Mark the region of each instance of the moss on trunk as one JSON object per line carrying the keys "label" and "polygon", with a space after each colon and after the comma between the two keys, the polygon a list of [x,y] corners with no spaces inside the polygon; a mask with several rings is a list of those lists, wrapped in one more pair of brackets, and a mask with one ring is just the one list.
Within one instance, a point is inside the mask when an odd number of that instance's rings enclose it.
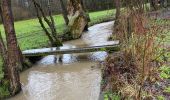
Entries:
{"label": "moss on trunk", "polygon": [[85,6],[84,8],[81,0],[68,0],[68,11],[69,25],[68,23],[70,33],[71,33],[73,39],[79,38],[84,30],[87,30],[88,22],[89,20],[90,22],[88,14],[84,11],[86,11],[85,8]]}

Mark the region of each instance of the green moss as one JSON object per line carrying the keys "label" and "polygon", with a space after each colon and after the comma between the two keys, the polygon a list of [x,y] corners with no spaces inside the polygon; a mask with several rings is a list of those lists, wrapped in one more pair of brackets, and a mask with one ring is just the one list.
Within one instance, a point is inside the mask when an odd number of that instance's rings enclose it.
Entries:
{"label": "green moss", "polygon": [[106,48],[101,48],[100,51],[106,51]]}
{"label": "green moss", "polygon": [[2,67],[3,69],[3,65],[1,55],[0,58],[0,80],[2,80],[4,75],[3,71]]}
{"label": "green moss", "polygon": [[3,67],[2,59],[0,56],[0,99],[6,97],[10,95],[9,91],[8,90],[8,82],[3,79],[4,78]]}
{"label": "green moss", "polygon": [[5,80],[0,80],[2,81],[0,85],[0,99],[3,98],[8,97],[10,94],[9,89],[8,91],[9,83],[9,82]]}
{"label": "green moss", "polygon": [[108,92],[104,93],[104,100],[121,100],[121,97],[117,94],[112,93]]}

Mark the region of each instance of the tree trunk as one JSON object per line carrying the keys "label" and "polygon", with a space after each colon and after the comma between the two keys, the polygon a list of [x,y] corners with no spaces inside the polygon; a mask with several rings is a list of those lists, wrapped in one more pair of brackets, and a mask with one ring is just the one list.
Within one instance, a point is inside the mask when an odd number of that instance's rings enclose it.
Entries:
{"label": "tree trunk", "polygon": [[68,25],[69,21],[68,17],[67,16],[68,13],[63,1],[64,0],[60,0],[61,8],[62,8],[62,12],[66,25]]}
{"label": "tree trunk", "polygon": [[86,13],[81,0],[68,0],[68,9],[67,7],[68,12],[69,24],[68,23],[69,29],[69,30],[73,39],[75,39],[79,38],[84,30],[87,29],[88,21],[89,18],[88,17]]}
{"label": "tree trunk", "polygon": [[5,73],[5,79],[9,80],[10,86],[9,90],[10,90],[11,95],[13,95],[20,91],[21,89],[20,81],[19,76],[19,66],[21,66],[20,58],[19,54],[20,50],[19,52],[16,36],[14,26],[14,22],[12,12],[11,5],[11,1],[9,0],[1,0],[2,4],[1,2],[2,12],[3,22],[6,35],[7,47],[7,66],[6,64],[5,68],[7,71],[7,73]]}
{"label": "tree trunk", "polygon": [[170,0],[167,0],[167,5],[169,8],[170,4]]}
{"label": "tree trunk", "polygon": [[63,45],[62,44],[60,40],[58,39],[57,35],[57,31],[55,25],[54,19],[52,15],[51,6],[52,2],[53,1],[49,0],[48,5],[48,11],[50,19],[50,21],[51,23],[49,27],[50,27],[52,36],[55,42],[54,46],[58,47]]}
{"label": "tree trunk", "polygon": [[[90,18],[90,17],[87,10],[86,6],[84,2],[84,0],[81,0],[82,8],[84,9],[88,23],[89,22],[91,21]],[[84,29],[84,31],[88,31],[88,24],[87,24]]]}
{"label": "tree trunk", "polygon": [[150,6],[151,10],[157,10],[158,8],[158,0],[150,0]]}
{"label": "tree trunk", "polygon": [[[54,20],[52,16],[51,7],[50,9],[51,6],[50,5],[51,1],[47,2],[49,3],[48,6],[48,13],[50,18],[48,19],[45,14],[41,6],[39,6],[41,5],[37,3],[36,0],[32,0],[32,1],[34,4],[35,9],[37,14],[37,16],[39,20],[39,22],[45,33],[49,39],[51,43],[51,46],[56,47],[62,46],[62,42],[57,38],[57,32],[55,26]],[[49,27],[51,32],[49,32],[46,28],[44,23],[43,22],[42,17],[46,23]]]}
{"label": "tree trunk", "polygon": [[113,34],[116,34],[119,28],[118,26],[119,24],[120,11],[121,7],[121,1],[119,0],[114,0],[116,9],[115,21],[113,30]]}

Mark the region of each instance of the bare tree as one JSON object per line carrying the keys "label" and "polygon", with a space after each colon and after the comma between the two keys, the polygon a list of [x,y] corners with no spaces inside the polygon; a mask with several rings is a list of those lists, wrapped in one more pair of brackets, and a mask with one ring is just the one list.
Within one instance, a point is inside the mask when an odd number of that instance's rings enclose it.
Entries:
{"label": "bare tree", "polygon": [[121,0],[114,0],[115,5],[116,9],[115,21],[113,31],[114,34],[117,33],[119,22],[120,13],[121,5]]}
{"label": "bare tree", "polygon": [[19,68],[23,65],[21,64],[22,62],[20,52],[22,52],[18,50],[20,50],[17,42],[16,35],[14,27],[14,23],[12,11],[11,6],[11,0],[1,0],[1,16],[2,18],[5,31],[6,38],[7,44],[7,46],[6,47],[2,39],[2,37],[0,34],[0,51],[2,58],[3,56],[4,64],[4,70],[5,72],[4,79],[9,81],[9,86],[10,84],[9,90],[11,94],[11,95],[15,95],[17,92],[21,90],[20,80],[19,75]]}
{"label": "bare tree", "polygon": [[[54,19],[53,20],[52,13],[50,7],[51,1],[48,2],[48,7],[49,19],[47,18],[42,8],[39,3],[36,2],[36,0],[32,0],[32,1],[34,4],[35,9],[37,14],[37,16],[39,20],[39,22],[44,31],[51,43],[51,47],[52,46],[58,47],[63,45],[62,44],[60,40],[58,39],[57,35],[57,31],[56,31]],[[44,20],[49,27],[50,29],[50,31],[46,28],[44,23],[43,20]]]}

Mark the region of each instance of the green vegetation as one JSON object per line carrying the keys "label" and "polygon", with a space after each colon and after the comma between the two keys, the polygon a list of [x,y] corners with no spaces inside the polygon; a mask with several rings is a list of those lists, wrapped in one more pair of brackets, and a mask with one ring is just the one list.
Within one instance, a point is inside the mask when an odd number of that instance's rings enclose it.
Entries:
{"label": "green vegetation", "polygon": [[[127,34],[127,30],[123,31],[122,27],[126,27],[126,19],[124,22],[124,18],[126,18],[127,14],[126,12],[125,15],[120,19],[119,26],[120,31],[120,35],[118,30],[118,35],[117,37],[121,42],[123,46],[120,52],[122,53],[115,54],[111,57],[108,57],[105,64],[106,68],[105,68],[103,77],[105,83],[104,87],[107,87],[106,90],[109,89],[114,93],[120,93],[122,99],[123,98],[134,98],[139,96],[139,98],[150,98],[155,97],[159,100],[165,100],[166,96],[163,93],[162,90],[156,87],[153,89],[161,91],[162,93],[160,93],[158,97],[155,92],[153,94],[151,93],[148,94],[149,88],[147,91],[147,88],[153,87],[153,83],[156,86],[158,82],[162,83],[160,87],[167,86],[166,84],[166,80],[170,78],[170,67],[166,62],[170,61],[169,59],[170,57],[168,52],[167,54],[167,49],[161,47],[166,46],[167,48],[167,44],[169,47],[170,39],[170,33],[169,28],[170,24],[170,20],[163,19],[159,19],[149,20],[142,17],[141,18],[142,21],[150,21],[147,27],[147,25],[143,26],[148,28],[147,32],[142,30],[142,25],[137,26],[137,30],[134,32],[133,32],[131,37],[126,36]],[[105,94],[105,96],[106,100],[113,100],[111,99],[107,99],[113,96],[108,96],[108,94]],[[168,86],[165,90],[169,95],[170,89]],[[153,75],[155,74],[159,74],[160,76],[158,80],[157,78],[159,77]],[[150,64],[154,62],[154,63],[158,63],[158,65],[152,65]],[[143,77],[148,76],[149,81]],[[135,28],[136,28],[135,24],[131,26]],[[158,72],[157,67],[158,69],[158,67],[161,67]],[[143,85],[147,83],[147,87]],[[145,36],[140,34],[145,33]],[[164,79],[164,82],[160,81]],[[137,19],[140,20],[140,17]],[[110,73],[110,76],[107,74]],[[139,22],[141,21],[137,21],[137,23]],[[141,30],[139,31],[138,31],[140,28]],[[150,70],[150,72],[146,71]],[[109,88],[107,86],[111,86]],[[140,87],[140,89],[138,88],[136,87]],[[134,80],[131,82],[129,81]],[[164,64],[164,66],[161,65]],[[161,76],[162,79],[160,79]],[[149,69],[152,68],[154,69]]]}
{"label": "green vegetation", "polygon": [[[48,46],[48,39],[42,30],[42,29],[37,19],[29,19],[31,20],[27,20],[15,22],[15,27],[19,44],[22,50],[30,49],[34,48],[38,48]],[[90,21],[89,25],[93,25],[97,23],[104,22],[102,21],[106,21],[111,17],[112,17],[115,12],[115,10],[104,10],[106,11],[102,11],[94,12],[90,13],[91,23]],[[67,29],[67,26],[66,26],[63,18],[62,15],[55,15],[54,17],[56,25],[57,31],[60,34],[64,33]],[[0,25],[0,30],[1,28],[2,33],[4,33],[3,25]]]}
{"label": "green vegetation", "polygon": [[168,93],[170,93],[170,86],[168,87],[167,87],[164,91]]}
{"label": "green vegetation", "polygon": [[4,85],[0,86],[0,99],[6,97],[10,95],[9,91],[7,87],[9,87],[8,84],[9,86],[9,82],[8,81],[4,81],[3,79],[3,84]]}
{"label": "green vegetation", "polygon": [[[27,20],[19,21],[15,22],[16,36],[17,34],[18,41],[20,46],[22,50],[30,49],[44,47],[48,46],[49,41],[48,40],[48,39],[44,33],[38,21],[38,19],[29,19],[31,20]],[[104,10],[106,11],[102,11],[94,12],[90,13],[91,22],[89,24],[90,26],[101,22],[107,21],[115,14],[115,10]],[[56,24],[57,31],[59,34],[63,34],[67,29],[67,26],[66,26],[63,18],[62,15],[54,15],[54,19]],[[8,88],[7,90],[5,85],[0,87],[0,95],[4,97],[5,96],[9,95]],[[3,77],[2,64],[2,60],[0,57],[0,79],[1,81]],[[5,34],[4,30],[3,25],[0,25],[0,28],[3,38],[5,38]]]}
{"label": "green vegetation", "polygon": [[164,40],[165,44],[167,44],[167,46],[170,42],[170,33],[169,29],[170,31],[169,25],[170,27],[170,20],[157,19],[156,21],[155,19],[156,24],[159,25],[159,26],[164,28],[164,32],[161,33],[165,36],[165,40],[164,38],[165,42]]}
{"label": "green vegetation", "polygon": [[104,100],[121,100],[121,98],[118,94],[106,93],[104,95]]}
{"label": "green vegetation", "polygon": [[170,67],[168,66],[163,66],[160,68],[161,74],[160,72],[160,77],[164,79],[169,79],[170,77]]}
{"label": "green vegetation", "polygon": [[165,97],[163,96],[157,96],[157,99],[160,100],[165,100]]}

